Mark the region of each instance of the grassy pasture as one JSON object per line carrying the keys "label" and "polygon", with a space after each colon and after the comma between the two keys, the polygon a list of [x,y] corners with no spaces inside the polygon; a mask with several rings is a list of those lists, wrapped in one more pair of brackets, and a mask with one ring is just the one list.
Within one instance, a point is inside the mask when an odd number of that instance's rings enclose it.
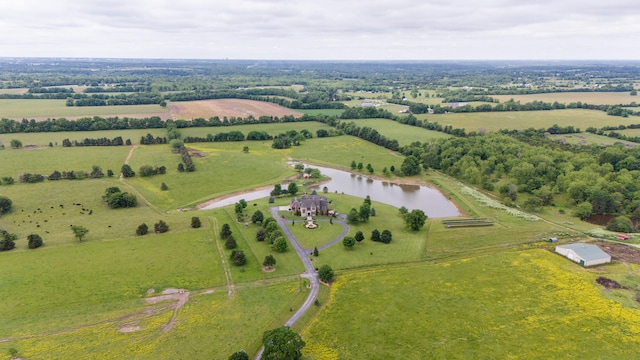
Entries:
{"label": "grassy pasture", "polygon": [[450,135],[440,132],[425,129],[413,126],[403,124],[387,119],[359,119],[357,120],[352,120],[359,126],[366,126],[377,130],[381,134],[389,138],[398,140],[401,146],[406,145],[416,141],[424,142],[431,139],[446,138],[450,137]]}
{"label": "grassy pasture", "polygon": [[57,118],[69,116],[91,116],[98,115],[105,116],[129,114],[138,114],[139,117],[145,114],[156,115],[159,113],[168,113],[169,110],[158,105],[137,105],[115,106],[77,107],[66,107],[66,100],[34,99],[0,99],[0,118],[16,118],[20,119],[25,118]]}
{"label": "grassy pasture", "polygon": [[224,277],[219,257],[213,243],[209,241],[211,231],[205,229],[186,233],[171,232],[160,235],[148,235],[127,240],[103,242],[89,240],[73,246],[59,247],[44,247],[36,250],[3,252],[0,261],[3,269],[12,269],[3,275],[0,285],[3,290],[3,301],[12,311],[0,313],[0,338],[61,330],[77,325],[94,323],[141,311],[143,304],[139,299],[145,296],[147,289],[153,288],[160,291],[168,287],[199,289],[223,285]]}
{"label": "grassy pasture", "polygon": [[[171,217],[158,213],[144,203],[143,199],[138,196],[138,204],[137,208],[119,209],[110,209],[101,199],[106,188],[116,186],[123,191],[132,191],[129,187],[116,180],[104,179],[89,179],[77,181],[68,180],[50,181],[34,184],[0,185],[0,194],[9,197],[13,202],[13,207],[11,212],[0,217],[0,227],[18,235],[19,239],[16,243],[16,249],[27,249],[26,237],[33,233],[41,235],[46,246],[73,246],[78,245],[70,229],[70,225],[80,225],[90,229],[85,241],[107,241],[134,237],[137,226],[144,222],[153,230],[153,224],[160,220],[167,221],[171,232],[180,232],[190,228],[190,217],[186,214]],[[82,208],[92,211],[91,215]]]}
{"label": "grassy pasture", "polygon": [[2,157],[0,164],[0,176],[12,176],[17,180],[18,175],[26,172],[33,173],[39,173],[47,176],[55,170],[62,171],[77,171],[82,170],[90,174],[93,165],[100,166],[106,175],[107,169],[112,169],[115,174],[119,174],[121,167],[125,160],[130,149],[128,146],[110,147],[67,147],[56,146],[58,147],[42,147],[35,149],[10,149],[0,150],[0,157]]}
{"label": "grassy pasture", "polygon": [[552,139],[559,141],[565,142],[570,144],[589,145],[594,144],[598,145],[607,146],[612,145],[616,143],[622,143],[628,146],[637,146],[638,144],[613,138],[606,136],[599,135],[588,133],[583,133],[579,134],[571,134],[551,135],[547,135]]}
{"label": "grassy pasture", "polygon": [[483,129],[487,131],[497,131],[501,129],[508,129],[547,128],[557,124],[561,126],[573,125],[583,130],[591,126],[598,128],[608,125],[615,126],[622,124],[627,125],[639,122],[633,117],[625,118],[621,117],[609,116],[604,112],[600,111],[576,109],[540,111],[505,112],[468,113],[433,115],[435,114],[422,114],[415,116],[420,119],[426,119],[431,122],[437,122],[443,125],[451,125],[456,128],[464,128],[467,132],[476,131]]}
{"label": "grassy pasture", "polygon": [[[422,264],[340,273],[337,281],[332,287],[331,299],[320,317],[316,318],[302,333],[307,343],[305,352],[309,359],[360,359],[405,358],[482,359],[515,358],[541,359],[574,357],[599,358],[615,354],[618,359],[632,359],[637,357],[640,311],[624,308],[615,302],[603,299],[595,282],[595,275],[556,255],[540,250],[507,252],[434,264]],[[563,341],[557,346],[548,346],[549,342],[558,340],[559,335]]]}
{"label": "grassy pasture", "polygon": [[597,105],[603,105],[628,104],[632,102],[638,102],[638,96],[630,96],[629,92],[561,92],[559,93],[525,94],[526,95],[490,95],[494,98],[497,99],[501,102],[505,102],[511,99],[524,103],[528,103],[534,101],[542,101],[551,103],[556,102],[568,104],[574,102],[579,102]]}

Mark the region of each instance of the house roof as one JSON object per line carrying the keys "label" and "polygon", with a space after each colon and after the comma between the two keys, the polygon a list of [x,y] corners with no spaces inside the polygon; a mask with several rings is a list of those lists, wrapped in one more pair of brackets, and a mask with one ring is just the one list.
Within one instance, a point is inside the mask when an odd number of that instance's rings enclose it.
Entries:
{"label": "house roof", "polygon": [[573,250],[576,254],[586,261],[599,259],[604,258],[610,258],[610,255],[605,252],[595,245],[592,244],[576,243],[558,246],[557,248],[569,249]]}

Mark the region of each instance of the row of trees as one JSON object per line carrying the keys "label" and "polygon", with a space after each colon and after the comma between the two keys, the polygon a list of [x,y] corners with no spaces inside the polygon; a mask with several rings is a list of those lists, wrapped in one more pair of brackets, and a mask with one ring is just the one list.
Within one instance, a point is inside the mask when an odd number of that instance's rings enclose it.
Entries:
{"label": "row of trees", "polygon": [[104,137],[95,139],[93,138],[86,138],[81,141],[74,140],[73,142],[66,138],[62,141],[62,147],[81,146],[114,146],[131,145],[131,140],[127,138],[126,143],[121,136],[117,136],[116,138],[110,139]]}

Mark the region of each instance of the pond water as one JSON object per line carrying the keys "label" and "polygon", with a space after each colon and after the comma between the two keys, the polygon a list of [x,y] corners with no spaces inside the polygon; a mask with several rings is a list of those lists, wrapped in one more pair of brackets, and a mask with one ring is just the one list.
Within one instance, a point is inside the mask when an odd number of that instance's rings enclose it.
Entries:
{"label": "pond water", "polygon": [[[322,174],[331,178],[330,182],[309,188],[316,190],[319,195],[322,191],[325,186],[330,194],[336,192],[364,198],[369,195],[371,200],[394,206],[399,208],[403,206],[410,210],[422,209],[429,218],[451,217],[460,215],[454,205],[441,193],[437,190],[426,186],[397,184],[389,182],[371,179],[361,175],[354,174],[340,170],[317,166],[310,166],[320,170]],[[272,188],[249,192],[220,200],[202,208],[203,210],[216,208],[233,204],[242,199],[249,201],[268,197]]]}

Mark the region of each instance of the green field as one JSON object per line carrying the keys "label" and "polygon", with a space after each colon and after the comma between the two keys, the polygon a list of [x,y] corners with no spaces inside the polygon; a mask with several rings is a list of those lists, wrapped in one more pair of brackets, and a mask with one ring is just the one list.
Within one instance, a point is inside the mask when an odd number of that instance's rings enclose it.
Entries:
{"label": "green field", "polygon": [[637,146],[638,144],[632,142],[626,141],[621,140],[600,135],[588,133],[582,133],[578,134],[569,134],[553,135],[549,135],[550,138],[561,142],[570,144],[589,145],[594,144],[603,146],[607,146],[612,145],[616,143],[621,143],[627,146]]}
{"label": "green field", "polygon": [[[177,172],[178,157],[168,145],[142,145],[134,149],[129,163],[137,173],[141,165],[167,166],[167,174],[145,177],[47,181],[35,184],[0,185],[0,194],[13,200],[13,211],[0,217],[0,227],[18,235],[17,249],[0,253],[0,268],[9,269],[0,279],[7,310],[0,317],[0,355],[15,347],[24,359],[84,358],[88,352],[97,358],[226,358],[234,351],[245,348],[252,358],[259,348],[262,331],[282,325],[307,297],[306,283],[297,276],[305,269],[291,246],[285,253],[275,253],[268,244],[254,239],[260,224],[237,222],[233,206],[205,211],[175,211],[220,196],[281,182],[297,173],[285,163],[294,159],[348,170],[352,161],[372,164],[378,177],[383,167],[402,164],[403,156],[351,136],[306,139],[302,145],[283,150],[272,150],[270,141],[189,144],[197,170],[191,174]],[[321,291],[320,303],[296,327],[307,343],[305,359],[438,358],[565,358],[575,354],[634,358],[640,330],[632,294],[604,293],[593,280],[603,273],[633,288],[637,285],[637,266],[619,263],[588,271],[543,250],[545,238],[559,237],[562,242],[587,239],[583,232],[595,227],[550,207],[536,217],[511,208],[493,209],[470,187],[431,171],[408,179],[436,184],[465,216],[486,217],[496,224],[490,227],[449,229],[433,218],[419,231],[409,231],[395,207],[373,201],[376,215],[367,222],[349,226],[349,236],[361,230],[366,239],[347,250],[340,242],[314,257],[314,266],[331,265],[337,272],[337,282]],[[54,170],[90,171],[93,164],[117,173],[132,147],[47,147],[53,139],[121,136],[135,141],[148,132],[163,137],[163,129],[124,131],[1,135],[2,144],[14,138],[40,147],[0,150],[0,176],[17,176],[23,172],[49,174]],[[201,136],[222,131],[281,131],[325,128],[320,122],[181,129],[183,136]],[[305,230],[300,222],[289,226],[308,249],[334,240],[343,227],[320,221],[318,230]],[[403,143],[420,139],[409,137],[418,132],[442,135],[384,120],[355,120]],[[173,329],[162,331],[174,314],[172,301],[147,306],[143,299],[154,296],[167,287],[189,290],[190,300],[175,313]],[[138,207],[130,209],[109,209],[100,197],[112,185],[138,195]],[[229,254],[218,234],[223,224],[229,224],[238,247],[246,254],[247,262],[243,267],[230,265]],[[363,204],[360,198],[335,193],[327,195],[336,211],[344,213]],[[250,201],[244,212],[249,218],[257,209],[268,215],[269,207],[287,205],[291,199],[283,195],[270,205],[266,199]],[[136,227],[143,222],[152,227],[160,219],[171,226],[167,234],[134,235]],[[394,237],[390,245],[369,240],[372,229],[390,230]],[[40,233],[46,245],[38,250],[27,250],[26,235]],[[90,229],[85,241],[79,243],[68,228],[78,224]],[[265,272],[261,262],[271,253],[277,260],[275,272]],[[559,334],[566,340],[561,347],[543,346]],[[202,219],[202,229],[192,229],[189,222],[194,215]],[[573,116],[600,112],[566,111]],[[164,181],[170,190],[159,190]],[[565,114],[556,110],[543,115]],[[490,113],[469,116],[508,114]]]}
{"label": "green field", "polygon": [[34,118],[56,118],[70,116],[118,115],[123,114],[151,114],[164,113],[168,114],[169,110],[158,105],[138,105],[116,106],[76,107],[66,107],[66,100],[32,99],[0,99],[0,118],[16,118],[20,119],[25,118],[29,119]]}
{"label": "green field", "polygon": [[627,125],[639,122],[633,117],[626,118],[607,115],[602,111],[575,109],[569,110],[537,111],[507,112],[466,113],[434,115],[430,114],[416,115],[420,119],[426,119],[431,122],[437,122],[442,125],[451,125],[455,128],[464,128],[467,132],[484,130],[489,131],[497,131],[501,129],[508,129],[547,128],[557,124],[561,126],[571,125],[584,130],[589,127],[600,128],[604,126],[616,126],[622,124]]}
{"label": "green field", "polygon": [[394,139],[398,140],[401,146],[409,144],[416,141],[424,142],[432,139],[447,138],[451,136],[441,132],[424,129],[409,125],[401,124],[392,120],[384,119],[360,119],[356,120],[346,120],[349,121],[354,121],[357,126],[366,126],[377,130],[381,134],[388,138]]}
{"label": "green field", "polygon": [[[303,332],[307,345],[305,352],[309,359],[421,359],[494,359],[517,358],[537,359],[562,358],[607,358],[613,353],[617,359],[635,359],[640,342],[639,312],[602,298],[601,292],[594,284],[597,271],[591,273],[556,255],[540,250],[509,252],[433,264],[422,264],[343,273],[332,287],[331,299],[320,317],[316,318]],[[549,346],[549,341],[556,341],[560,336],[563,342],[557,346]]]}
{"label": "green field", "polygon": [[580,102],[588,104],[601,105],[629,104],[632,102],[638,102],[638,96],[632,96],[627,92],[562,92],[560,93],[547,93],[537,94],[515,95],[492,95],[491,97],[497,99],[501,102],[505,102],[511,99],[525,103],[536,101],[548,102],[552,103],[556,101],[560,103],[568,104],[574,102]]}

